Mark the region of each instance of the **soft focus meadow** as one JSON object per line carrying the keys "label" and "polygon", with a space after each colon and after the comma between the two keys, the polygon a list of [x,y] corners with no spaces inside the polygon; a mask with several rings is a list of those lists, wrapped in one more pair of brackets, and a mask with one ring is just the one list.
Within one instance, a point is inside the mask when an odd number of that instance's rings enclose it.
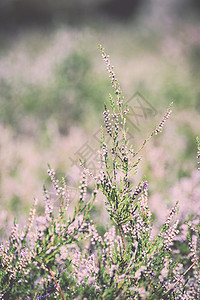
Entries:
{"label": "soft focus meadow", "polygon": [[[131,1],[126,1],[122,8],[110,0],[88,1],[84,4],[77,0],[72,4],[62,1],[56,5],[53,1],[18,1],[14,0],[0,3],[0,106],[0,237],[4,243],[9,236],[15,220],[21,230],[26,227],[30,209],[33,205],[34,199],[38,199],[36,225],[45,227],[43,216],[47,209],[47,197],[43,190],[44,185],[58,214],[60,203],[47,171],[53,168],[58,179],[65,178],[69,199],[68,213],[72,218],[74,206],[78,203],[82,170],[79,159],[86,159],[88,168],[94,173],[98,173],[98,159],[96,155],[101,138],[100,126],[104,124],[103,112],[104,102],[108,103],[112,88],[97,46],[100,42],[109,54],[122,90],[124,100],[129,106],[128,122],[129,132],[128,141],[137,150],[143,142],[161,120],[169,104],[173,102],[172,114],[166,124],[162,133],[153,137],[140,154],[142,159],[137,174],[133,175],[130,180],[135,187],[141,182],[148,182],[148,205],[151,211],[153,223],[152,234],[156,236],[174,206],[179,202],[178,216],[181,235],[177,240],[177,245],[186,233],[185,221],[197,223],[200,216],[200,174],[198,170],[196,137],[200,135],[200,70],[200,10],[198,1],[171,1],[167,4],[162,4],[158,1]],[[95,203],[91,210],[91,216],[100,236],[106,238],[106,226],[113,225],[101,196],[97,194]],[[94,181],[88,175],[87,200],[93,195]],[[145,299],[150,296],[139,290],[137,299]],[[185,261],[184,269],[179,268],[184,271],[190,266],[189,262]],[[90,295],[101,295],[106,299],[111,299],[105,294],[94,294]],[[38,288],[38,296],[34,299],[43,299]],[[90,237],[93,229],[87,224]],[[188,254],[183,246],[181,254]],[[91,284],[94,289],[99,290],[96,286]],[[117,239],[121,239],[118,231]],[[170,262],[165,259],[166,266]],[[98,240],[102,247],[103,242]]]}
{"label": "soft focus meadow", "polygon": [[[42,198],[42,184],[49,180],[46,175],[47,163],[50,163],[61,176],[70,174],[70,185],[77,188],[80,171],[78,160],[84,145],[87,141],[94,150],[97,146],[94,136],[102,123],[102,108],[110,89],[96,46],[101,42],[112,55],[112,60],[117,70],[123,92],[127,101],[138,91],[156,110],[156,115],[146,114],[141,110],[137,110],[138,118],[131,114],[130,119],[138,128],[131,127],[133,137],[130,142],[135,145],[139,145],[153,125],[157,124],[164,109],[170,102],[174,102],[173,115],[163,134],[152,141],[144,153],[142,173],[149,179],[151,196],[150,205],[158,218],[164,220],[166,208],[178,200],[182,202],[183,214],[192,213],[192,209],[198,205],[198,174],[196,170],[195,151],[195,138],[199,133],[199,120],[200,102],[199,98],[200,32],[198,17],[194,15],[194,8],[187,11],[182,9],[181,13],[185,18],[179,17],[179,10],[172,1],[171,7],[152,4],[150,7],[146,4],[136,9],[129,18],[102,12],[98,14],[92,5],[93,15],[88,13],[87,18],[83,15],[79,23],[75,18],[81,8],[79,1],[70,8],[66,8],[66,22],[48,23],[37,24],[37,5],[30,1],[33,12],[31,24],[24,18],[26,6],[21,0],[19,4],[24,8],[22,17],[12,1],[4,6],[4,14],[7,6],[7,21],[1,24],[0,70],[1,104],[0,120],[1,136],[1,180],[0,184],[1,210],[1,235],[9,227],[6,223],[12,221],[14,215],[20,218],[28,212],[34,197]],[[189,194],[195,195],[190,198],[194,202],[191,206],[187,200]],[[42,11],[51,12],[52,1],[48,9]],[[75,25],[69,17],[70,13],[74,17]],[[134,99],[129,104],[134,108]],[[55,14],[59,12],[59,4]],[[88,2],[84,11],[88,9]],[[74,158],[78,162],[73,164]],[[26,13],[31,14],[30,9]]]}

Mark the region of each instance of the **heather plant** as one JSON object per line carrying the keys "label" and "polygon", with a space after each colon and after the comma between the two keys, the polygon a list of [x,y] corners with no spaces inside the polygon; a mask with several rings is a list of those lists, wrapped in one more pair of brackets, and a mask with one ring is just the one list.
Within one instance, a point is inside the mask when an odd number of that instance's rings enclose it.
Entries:
{"label": "heather plant", "polygon": [[[53,197],[44,186],[45,208],[45,214],[37,216],[36,211],[38,199],[35,200],[24,230],[15,222],[8,240],[0,245],[0,287],[1,299],[151,299],[200,299],[200,265],[199,256],[200,248],[199,244],[200,224],[198,217],[193,216],[183,224],[179,224],[177,219],[178,209],[178,201],[172,209],[168,217],[162,226],[158,234],[153,235],[153,219],[149,208],[148,181],[144,178],[138,183],[134,183],[134,176],[141,160],[140,153],[150,139],[162,131],[164,125],[171,113],[171,104],[159,124],[136,151],[129,143],[126,120],[129,109],[124,103],[121,88],[107,54],[100,45],[99,48],[107,68],[113,89],[113,94],[109,94],[109,103],[104,105],[104,115],[105,131],[101,128],[101,143],[99,152],[98,171],[95,175],[89,168],[86,161],[81,161],[82,175],[80,186],[80,195],[72,214],[68,209],[70,202],[70,194],[64,179],[60,181],[56,178],[55,171],[49,166],[48,173],[57,197]],[[91,218],[91,213],[97,197],[105,201],[105,206],[111,221],[103,233],[98,232],[98,226]],[[94,189],[90,194],[87,188],[88,176],[94,181]],[[198,160],[200,157],[200,143],[197,138]],[[57,211],[54,206],[55,201],[59,203]],[[110,137],[107,143],[106,134]]]}

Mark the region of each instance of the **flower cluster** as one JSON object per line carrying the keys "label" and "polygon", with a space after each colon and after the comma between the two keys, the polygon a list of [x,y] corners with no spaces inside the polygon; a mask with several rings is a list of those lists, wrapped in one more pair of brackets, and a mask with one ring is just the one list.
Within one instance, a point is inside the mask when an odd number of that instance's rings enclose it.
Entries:
{"label": "flower cluster", "polygon": [[[111,115],[109,109],[106,108],[106,105],[103,113],[105,126],[106,126],[106,130],[109,135],[113,138],[113,137],[118,135],[119,133],[120,124],[119,120],[120,116],[119,113],[114,113],[114,111]],[[124,113],[125,115],[125,112]]]}
{"label": "flower cluster", "polygon": [[135,199],[144,189],[145,191],[148,185],[148,183],[146,180],[145,182],[141,182],[139,186],[137,186],[133,194],[133,195],[130,196],[134,199]]}

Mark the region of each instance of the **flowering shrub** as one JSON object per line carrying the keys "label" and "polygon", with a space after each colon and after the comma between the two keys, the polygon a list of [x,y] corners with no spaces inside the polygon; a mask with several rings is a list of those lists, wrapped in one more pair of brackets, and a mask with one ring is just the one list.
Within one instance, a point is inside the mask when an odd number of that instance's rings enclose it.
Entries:
{"label": "flowering shrub", "polygon": [[[138,156],[149,140],[160,132],[171,113],[171,104],[159,124],[145,140],[139,149],[135,150],[129,143],[127,136],[126,116],[130,110],[125,106],[120,86],[110,62],[109,57],[101,46],[99,46],[109,74],[114,93],[109,96],[110,100],[109,106],[105,103],[104,118],[106,133],[101,129],[101,144],[99,154],[99,169],[98,174],[93,174],[87,166],[86,162],[81,161],[82,171],[82,176],[80,188],[80,195],[72,215],[67,211],[70,203],[70,195],[64,180],[59,182],[53,169],[49,166],[48,173],[56,193],[57,201],[60,205],[57,212],[53,206],[53,200],[44,186],[45,206],[45,216],[36,216],[37,199],[35,199],[33,207],[30,212],[28,221],[23,231],[15,221],[8,240],[0,245],[0,295],[1,299],[137,299],[200,299],[200,265],[199,256],[200,248],[199,244],[200,224],[198,217],[192,216],[187,222],[179,224],[177,219],[178,203],[172,208],[170,214],[157,235],[153,234],[153,224],[152,217],[148,204],[148,182],[144,179],[135,186],[132,180],[141,160]],[[92,220],[90,215],[97,195],[105,200],[106,209],[111,221],[111,225],[103,234],[98,232],[98,227]],[[89,175],[94,181],[94,189],[90,195],[87,191],[87,179]],[[196,157],[200,158],[200,143],[197,138],[198,153]],[[110,135],[110,142],[106,143],[105,134]]]}

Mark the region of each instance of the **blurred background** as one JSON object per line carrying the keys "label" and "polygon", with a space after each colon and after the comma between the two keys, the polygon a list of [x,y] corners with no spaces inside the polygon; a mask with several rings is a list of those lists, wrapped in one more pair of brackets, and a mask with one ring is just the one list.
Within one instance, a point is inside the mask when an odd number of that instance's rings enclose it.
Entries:
{"label": "blurred background", "polygon": [[[40,199],[39,210],[43,210],[43,183],[50,187],[47,172],[47,162],[55,169],[59,177],[65,176],[74,200],[78,195],[78,189],[80,178],[80,170],[77,159],[82,156],[90,159],[90,166],[95,169],[94,150],[98,148],[98,129],[103,123],[103,105],[111,91],[108,75],[98,47],[100,42],[110,56],[126,100],[132,109],[138,109],[139,118],[135,118],[133,114],[129,115],[130,129],[130,142],[136,149],[158,124],[169,105],[173,101],[173,113],[162,133],[151,141],[143,152],[143,159],[138,175],[132,180],[136,185],[145,175],[149,183],[149,203],[158,225],[164,220],[172,204],[180,200],[180,218],[186,218],[200,211],[200,180],[197,170],[195,138],[200,132],[200,2],[196,0],[123,0],[70,1],[64,0],[0,0],[0,236],[5,237],[6,229],[12,227],[14,215],[23,223],[35,196]],[[101,214],[107,214],[100,198],[93,213],[97,221]]]}

